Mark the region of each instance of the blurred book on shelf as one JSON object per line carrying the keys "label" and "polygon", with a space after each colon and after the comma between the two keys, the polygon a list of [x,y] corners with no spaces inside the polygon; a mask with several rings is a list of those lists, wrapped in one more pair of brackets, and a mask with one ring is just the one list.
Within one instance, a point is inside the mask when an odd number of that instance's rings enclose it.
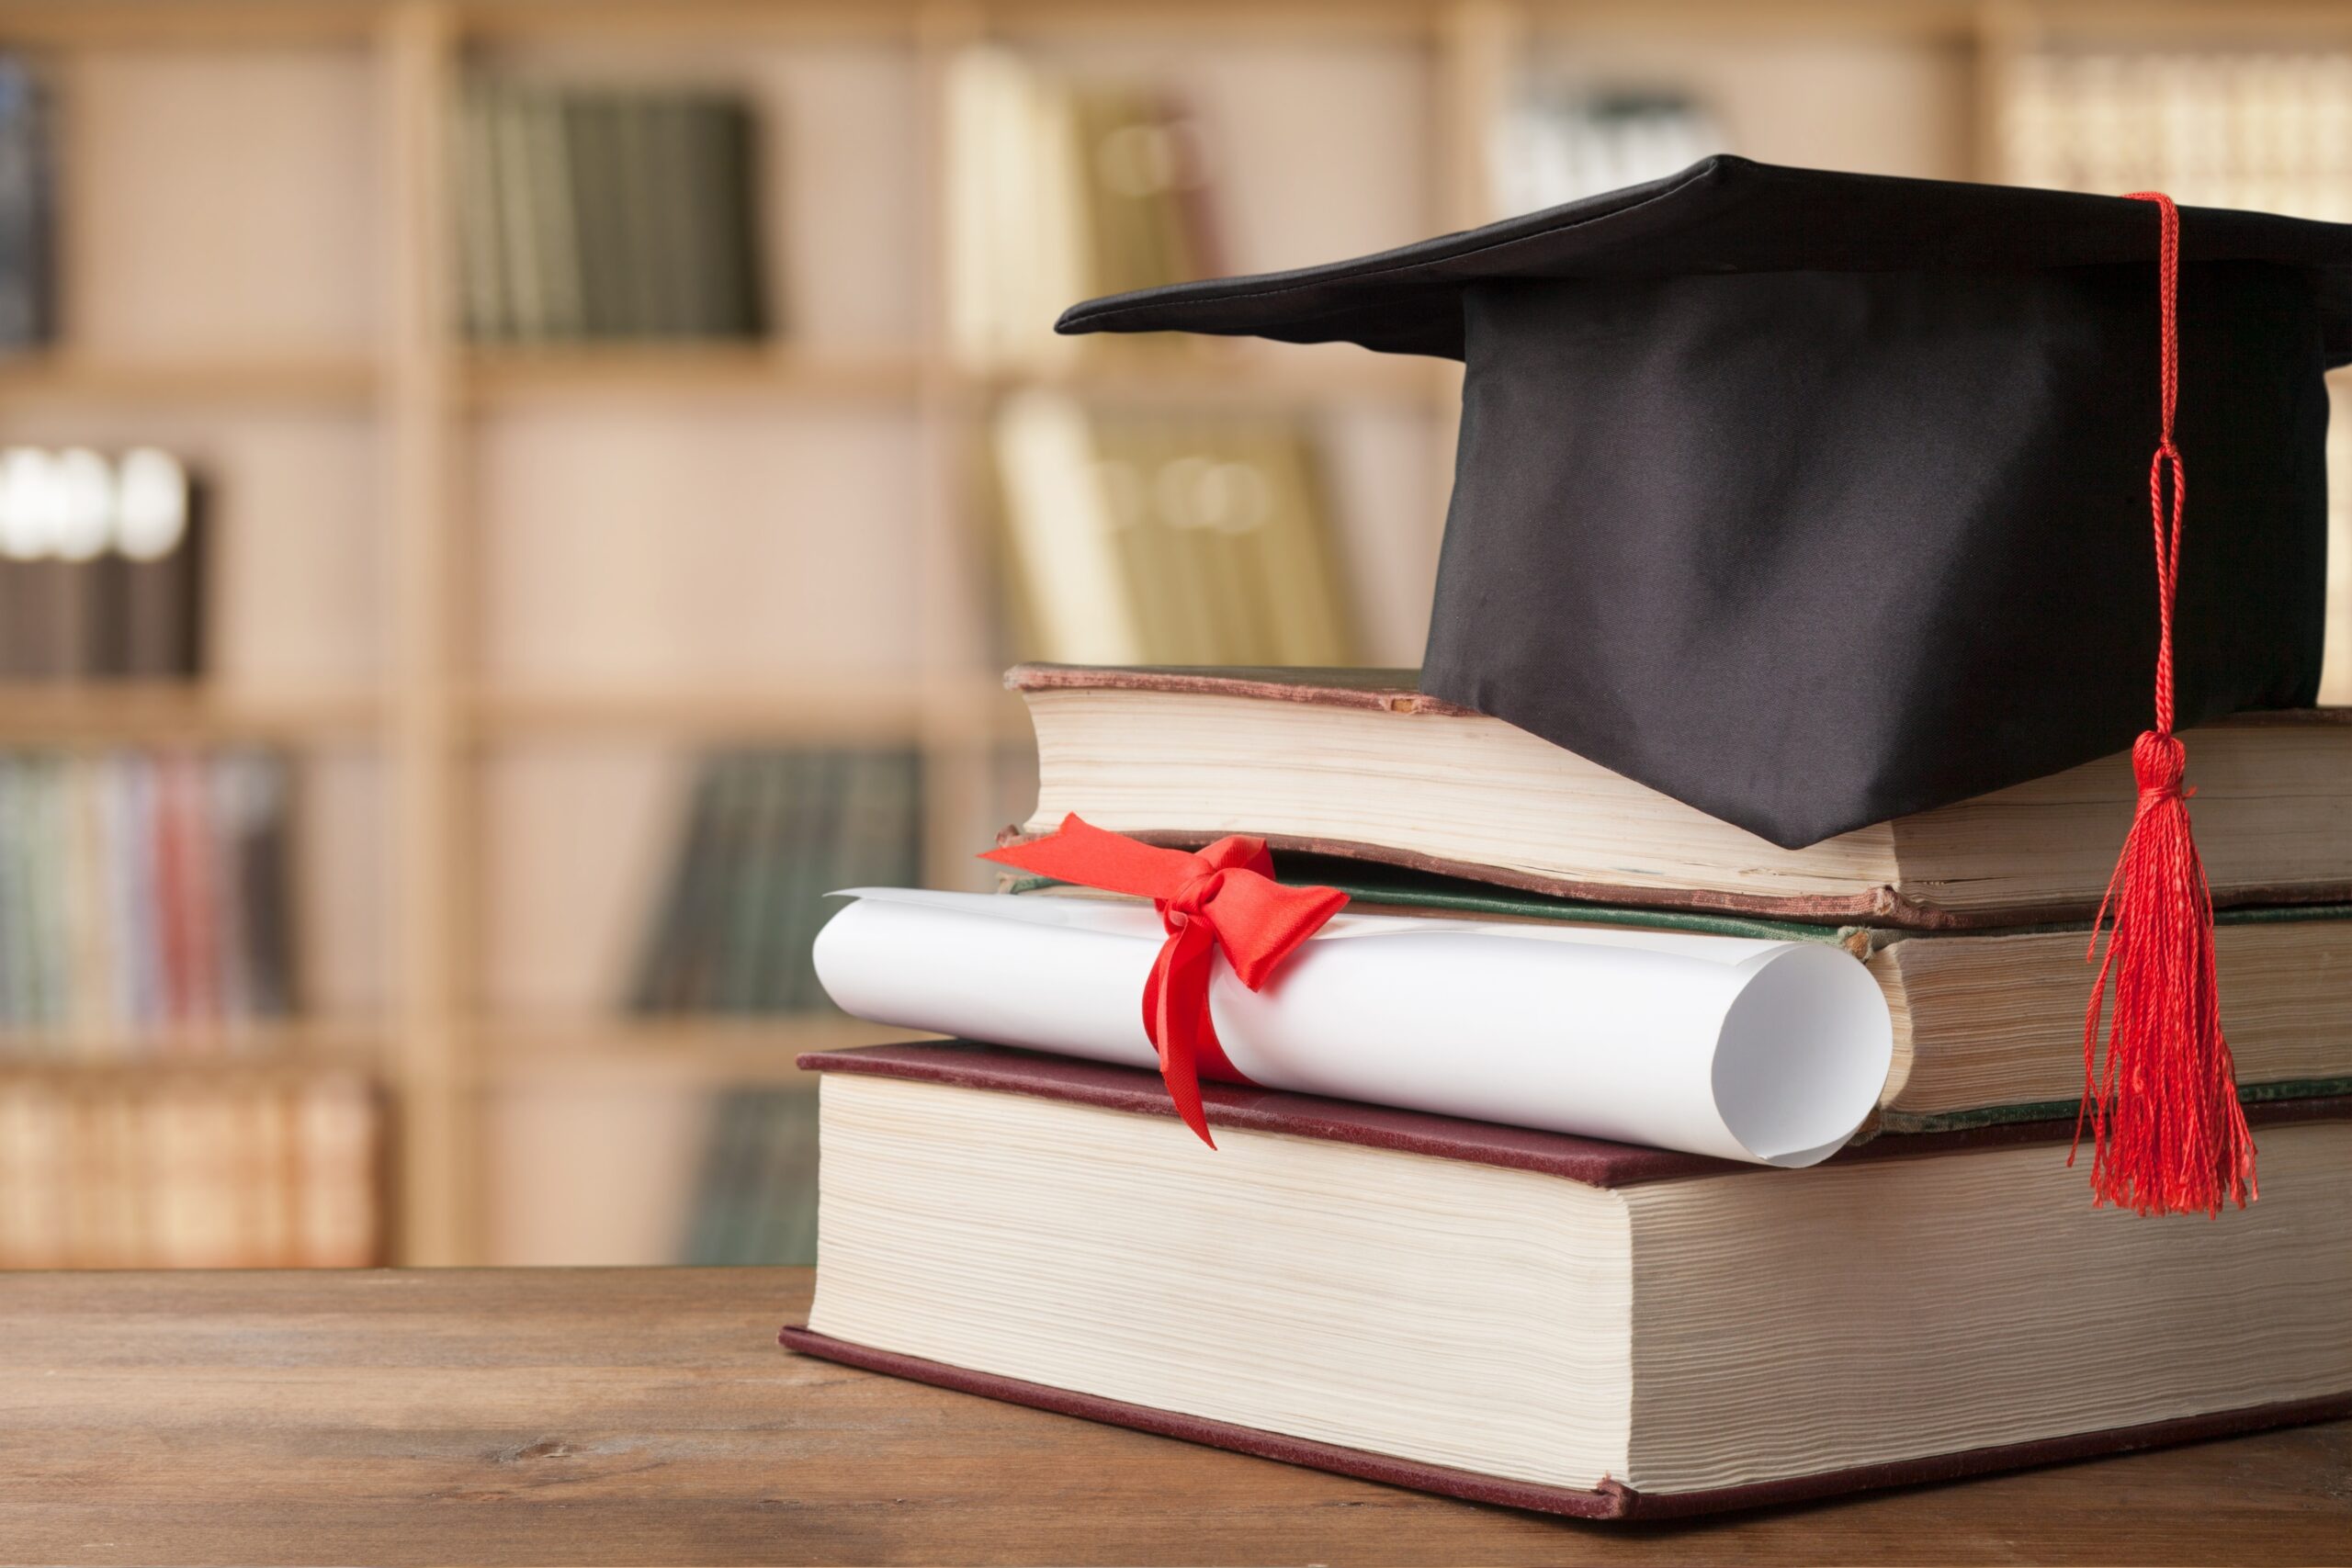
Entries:
{"label": "blurred book on shelf", "polygon": [[1330,665],[1352,662],[1353,642],[1345,591],[1311,444],[1300,422],[1285,416],[1181,415],[1095,409],[1060,394],[1031,389],[1008,398],[996,412],[992,435],[1013,591],[1030,653],[1052,661],[1170,664]]}
{"label": "blurred book on shelf", "polygon": [[649,923],[628,1005],[637,1015],[774,1015],[831,1010],[809,964],[810,943],[832,909],[827,894],[851,886],[909,885],[920,878],[922,806],[920,754],[910,750],[785,750],[733,751],[710,756],[700,766],[665,886]]}
{"label": "blurred book on shelf", "polygon": [[0,1056],[75,1059],[226,1053],[248,1026],[289,1016],[294,1006],[288,854],[289,768],[279,755],[239,749],[207,757],[183,750],[124,750],[91,756],[0,752]]}
{"label": "blurred book on shelf", "polygon": [[1489,177],[1499,218],[1529,212],[1673,175],[1707,155],[1734,150],[1715,118],[1702,104],[1678,91],[1597,87],[1533,77],[1523,83],[1492,122],[1488,149]]}
{"label": "blurred book on shelf", "polygon": [[183,680],[202,672],[203,539],[197,490],[181,461],[155,448],[136,448],[111,458],[91,449],[15,446],[0,450],[0,681]]}
{"label": "blurred book on shelf", "polygon": [[0,54],[0,352],[46,344],[55,334],[54,172],[50,126],[51,108],[43,85],[21,57]]}
{"label": "blurred book on shelf", "polygon": [[477,76],[459,94],[451,140],[459,301],[465,335],[476,343],[540,344],[606,340],[744,339],[766,330],[758,217],[756,129],[750,105],[738,96],[713,90],[558,85]]}
{"label": "blurred book on shelf", "polygon": [[[2110,47],[2086,41],[2029,50],[2002,73],[1996,107],[1997,177],[2011,183],[2098,192],[2165,191],[2184,205],[2253,209],[2335,222],[2352,221],[2352,47],[2336,40],[2299,47],[2243,45],[2183,49]],[[2352,378],[2338,374],[2328,447],[2330,526],[2327,647],[2319,698],[2322,705],[2352,705]]]}
{"label": "blurred book on shelf", "polygon": [[2159,187],[2185,205],[2250,208],[2337,222],[2352,221],[2352,47],[2299,49],[2219,48],[2192,51],[2053,47],[2025,52],[2004,75],[1998,121],[2003,177],[2022,184],[2111,193]]}
{"label": "blurred book on shelf", "polygon": [[381,1261],[383,1118],[379,1097],[365,1080],[343,1072],[297,1080],[206,1082],[179,1076],[145,1083],[113,1077],[73,1084],[39,1077],[0,1077],[0,1269],[360,1267]]}
{"label": "blurred book on shelf", "polygon": [[1018,367],[1072,354],[1075,344],[1053,335],[1052,323],[1067,306],[1085,298],[1188,280],[1219,271],[1197,128],[1166,95],[1142,85],[1070,81],[1004,47],[989,45],[960,52],[947,71],[945,117],[948,333],[956,357],[973,367]]}
{"label": "blurred book on shelf", "polygon": [[817,1100],[813,1086],[800,1088],[729,1089],[715,1096],[681,1262],[696,1265],[814,1263],[817,1213]]}

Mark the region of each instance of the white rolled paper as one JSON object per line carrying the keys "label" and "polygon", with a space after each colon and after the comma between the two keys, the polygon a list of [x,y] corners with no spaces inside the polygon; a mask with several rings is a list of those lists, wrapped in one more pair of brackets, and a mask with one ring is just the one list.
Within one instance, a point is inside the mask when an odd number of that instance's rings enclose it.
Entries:
{"label": "white rolled paper", "polygon": [[[1340,914],[1291,955],[1261,992],[1249,992],[1220,955],[1211,987],[1212,1018],[1226,1055],[1259,1086],[1787,1167],[1813,1165],[1843,1145],[1874,1106],[1891,1065],[1892,1023],[1881,992],[1861,964],[1837,945],[1607,928]],[[867,1021],[1143,1067],[1158,1066],[1142,1022],[1141,991],[1165,932],[1149,906],[1098,899],[857,889],[815,942],[815,970],[836,1005]]]}

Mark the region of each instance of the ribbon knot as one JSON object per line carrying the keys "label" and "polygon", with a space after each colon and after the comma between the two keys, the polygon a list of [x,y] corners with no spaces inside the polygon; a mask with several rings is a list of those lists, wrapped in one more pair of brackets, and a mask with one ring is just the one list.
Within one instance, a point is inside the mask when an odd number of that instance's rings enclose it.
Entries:
{"label": "ribbon knot", "polygon": [[1166,902],[1165,917],[1171,924],[1183,917],[1204,914],[1206,906],[1222,886],[1225,872],[1221,868],[1200,872],[1182,883]]}
{"label": "ribbon knot", "polygon": [[1250,1081],[1227,1058],[1216,1033],[1208,998],[1216,955],[1220,950],[1247,988],[1260,990],[1284,960],[1345,905],[1348,896],[1333,888],[1280,885],[1263,840],[1231,835],[1193,852],[1151,845],[1091,826],[1072,813],[1057,831],[1029,842],[991,851],[981,858],[1069,883],[1152,899],[1167,934],[1142,992],[1143,1021],[1171,1100],[1187,1125],[1213,1148],[1198,1084],[1202,1075],[1243,1084]]}
{"label": "ribbon knot", "polygon": [[2189,799],[2197,793],[2193,786],[2184,787],[2185,747],[2172,733],[2152,730],[2143,732],[2135,742],[2132,755],[2137,788],[2137,810],[2143,811],[2163,802]]}

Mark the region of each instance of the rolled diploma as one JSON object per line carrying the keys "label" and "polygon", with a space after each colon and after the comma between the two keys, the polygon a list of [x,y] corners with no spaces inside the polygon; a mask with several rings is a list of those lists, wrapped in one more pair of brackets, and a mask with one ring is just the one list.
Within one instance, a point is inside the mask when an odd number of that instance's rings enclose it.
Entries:
{"label": "rolled diploma", "polygon": [[[1340,915],[1292,955],[1261,991],[1250,993],[1219,955],[1211,987],[1211,1014],[1227,1057],[1256,1085],[1786,1167],[1812,1165],[1841,1147],[1874,1106],[1892,1061],[1892,1021],[1877,984],[1838,946],[1618,929]],[[816,973],[837,1006],[865,1021],[1151,1069],[1158,1061],[1142,1024],[1141,994],[1165,931],[1149,906],[1096,899],[857,888],[815,942]]]}

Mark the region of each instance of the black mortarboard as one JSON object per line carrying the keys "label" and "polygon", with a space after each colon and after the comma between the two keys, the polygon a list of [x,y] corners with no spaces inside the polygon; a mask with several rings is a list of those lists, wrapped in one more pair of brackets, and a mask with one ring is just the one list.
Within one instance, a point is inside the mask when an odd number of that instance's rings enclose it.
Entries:
{"label": "black mortarboard", "polygon": [[[1666,179],[1349,263],[1153,289],[1076,306],[1058,323],[1063,333],[1188,331],[1453,356],[1467,362],[1457,469],[1421,682],[1427,692],[1503,718],[1785,847],[1973,795],[2124,749],[2148,723],[2158,633],[2151,540],[2149,457],[2159,430],[2158,211],[2117,197],[1792,170],[1720,156]],[[2179,214],[2177,440],[2195,482],[2177,582],[2177,723],[2315,700],[2324,614],[2325,368],[2352,359],[2352,227],[2195,208]]]}

